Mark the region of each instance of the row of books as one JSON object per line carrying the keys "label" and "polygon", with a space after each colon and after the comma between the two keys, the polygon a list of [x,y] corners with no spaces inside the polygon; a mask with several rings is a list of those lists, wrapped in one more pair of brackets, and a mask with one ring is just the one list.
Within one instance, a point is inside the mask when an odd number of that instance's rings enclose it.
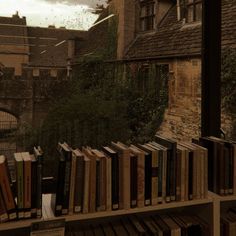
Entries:
{"label": "row of books", "polygon": [[173,214],[169,215],[163,214],[159,215],[153,214],[153,215],[141,217],[131,216],[124,217],[121,219],[114,220],[109,222],[104,221],[99,224],[97,223],[92,223],[87,226],[73,226],[69,227],[66,233],[67,236],[93,235],[102,236],[136,236],[147,235],[180,236],[206,236],[210,235],[209,225],[203,220],[196,215],[178,214]]}
{"label": "row of books", "polygon": [[10,176],[6,158],[4,156],[0,156],[0,222],[5,222],[11,220],[21,219],[26,218],[40,218],[42,215],[42,168],[43,158],[42,151],[39,146],[38,148],[34,148],[34,155],[31,155],[27,152],[16,153],[14,154],[16,174],[16,191],[13,191],[13,185]]}
{"label": "row of books", "polygon": [[221,231],[221,235],[226,236],[234,236],[236,233],[236,208],[234,207],[232,208],[230,208],[227,213],[225,213],[222,217],[221,215],[220,227]]}
{"label": "row of books", "polygon": [[236,142],[231,141],[218,138],[214,137],[205,137],[195,141],[198,143],[208,149],[208,166],[209,164],[208,173],[209,179],[208,177],[209,190],[220,195],[225,195],[236,194]]}
{"label": "row of books", "polygon": [[207,198],[208,190],[207,149],[195,144],[182,142],[178,143],[172,140],[159,136],[155,136],[155,141],[144,144],[130,145],[128,146],[120,142],[112,142],[110,146],[104,146],[99,150],[88,147],[84,147],[81,149],[72,149],[67,143],[59,143],[58,147],[59,153],[59,163],[57,185],[56,193],[52,196],[52,200],[51,204],[56,216],[78,213],[84,213],[100,211],[107,211],[154,205],[174,201],[184,201]]}

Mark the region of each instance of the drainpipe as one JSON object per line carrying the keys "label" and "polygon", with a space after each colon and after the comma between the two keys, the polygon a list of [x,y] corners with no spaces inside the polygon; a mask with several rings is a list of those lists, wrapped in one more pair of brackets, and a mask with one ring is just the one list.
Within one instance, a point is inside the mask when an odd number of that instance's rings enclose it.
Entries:
{"label": "drainpipe", "polygon": [[180,0],[177,0],[177,18],[179,22],[181,19],[181,13],[180,4]]}

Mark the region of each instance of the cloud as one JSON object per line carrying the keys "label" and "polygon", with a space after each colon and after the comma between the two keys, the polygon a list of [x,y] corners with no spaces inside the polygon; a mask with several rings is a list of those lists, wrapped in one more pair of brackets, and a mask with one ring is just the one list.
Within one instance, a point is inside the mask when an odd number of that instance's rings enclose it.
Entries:
{"label": "cloud", "polygon": [[43,0],[51,3],[61,3],[69,5],[76,5],[80,4],[83,5],[87,5],[91,7],[96,7],[97,4],[102,4],[106,3],[106,0]]}

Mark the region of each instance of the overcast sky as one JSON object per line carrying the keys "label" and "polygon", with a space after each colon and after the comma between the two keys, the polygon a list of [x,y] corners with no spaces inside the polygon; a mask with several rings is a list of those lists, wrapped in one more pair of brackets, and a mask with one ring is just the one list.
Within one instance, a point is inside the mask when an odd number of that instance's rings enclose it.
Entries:
{"label": "overcast sky", "polygon": [[56,27],[65,26],[68,28],[79,29],[88,29],[93,23],[96,19],[96,15],[91,13],[91,8],[95,8],[97,4],[101,4],[105,2],[105,0],[6,0],[0,0],[0,16],[10,16],[18,11],[20,16],[26,16],[28,25],[47,27],[49,25],[55,25]]}

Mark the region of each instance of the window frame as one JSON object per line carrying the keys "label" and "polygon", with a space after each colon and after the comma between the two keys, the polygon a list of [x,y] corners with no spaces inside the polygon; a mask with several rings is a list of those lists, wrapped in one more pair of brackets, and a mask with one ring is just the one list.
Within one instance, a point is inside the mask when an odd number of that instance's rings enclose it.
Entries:
{"label": "window frame", "polygon": [[[181,7],[181,12],[182,10],[181,16],[182,14],[182,19],[184,18],[186,21],[188,23],[201,22],[202,18],[202,15],[200,19],[196,19],[197,15],[197,7],[200,3],[202,6],[202,0],[192,0],[192,2],[188,2],[188,0],[182,0],[180,5]],[[188,15],[189,11],[192,11],[193,16],[191,17],[194,19],[190,20],[189,21],[189,17]],[[189,9],[192,7],[192,10]]]}
{"label": "window frame", "polygon": [[[154,0],[140,0],[139,2],[140,6],[139,19],[139,27],[141,32],[145,32],[154,30],[155,28],[156,9],[156,1]],[[143,8],[144,9],[145,13],[144,17],[142,14],[143,12],[142,13]],[[147,8],[150,7],[150,9]]]}

